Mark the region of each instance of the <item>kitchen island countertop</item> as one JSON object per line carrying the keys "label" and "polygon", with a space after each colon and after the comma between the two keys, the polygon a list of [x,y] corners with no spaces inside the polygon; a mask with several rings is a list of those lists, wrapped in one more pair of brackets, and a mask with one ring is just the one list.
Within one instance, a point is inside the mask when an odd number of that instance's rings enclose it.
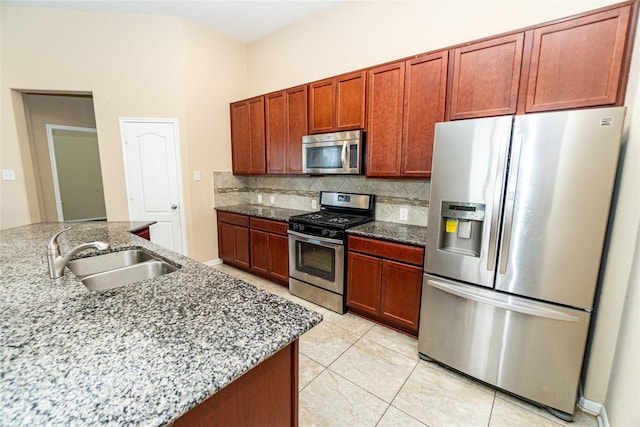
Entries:
{"label": "kitchen island countertop", "polygon": [[[72,223],[52,223],[35,224],[0,231],[0,378],[0,419],[8,425],[121,425],[158,426],[170,423],[298,338],[323,319],[319,314],[138,237],[128,231],[145,227],[143,223],[117,222]],[[103,292],[90,292],[70,271],[57,281],[49,278],[46,257],[46,245],[51,236],[69,225],[74,229],[60,235],[59,240],[63,254],[77,244],[98,240],[109,242],[112,248],[143,247],[182,267],[178,271],[150,280]]]}

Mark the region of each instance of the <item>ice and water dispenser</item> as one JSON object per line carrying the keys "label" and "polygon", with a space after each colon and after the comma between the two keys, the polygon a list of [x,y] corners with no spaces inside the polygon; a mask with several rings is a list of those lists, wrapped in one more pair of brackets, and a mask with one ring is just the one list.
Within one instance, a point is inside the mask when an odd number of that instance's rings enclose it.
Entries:
{"label": "ice and water dispenser", "polygon": [[441,210],[440,245],[440,249],[454,253],[467,256],[479,257],[480,255],[482,240],[482,233],[485,216],[485,204],[475,203],[443,201]]}

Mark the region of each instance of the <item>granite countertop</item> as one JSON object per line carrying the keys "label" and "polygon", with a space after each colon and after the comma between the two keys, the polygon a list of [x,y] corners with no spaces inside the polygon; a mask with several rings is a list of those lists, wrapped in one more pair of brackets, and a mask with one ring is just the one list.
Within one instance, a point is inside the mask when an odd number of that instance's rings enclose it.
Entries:
{"label": "granite countertop", "polygon": [[378,221],[368,223],[347,229],[348,234],[391,241],[401,243],[426,247],[426,239],[427,227],[389,222]]}
{"label": "granite countertop", "polygon": [[[4,425],[119,425],[158,426],[168,424],[293,341],[322,320],[321,315],[131,234],[130,230],[145,225],[126,222],[69,223],[50,223],[37,224],[0,231],[0,263],[2,270],[0,281],[0,416]],[[46,245],[51,236],[70,224],[73,229],[61,235],[59,240],[63,254],[77,244],[97,240],[108,242],[112,248],[143,247],[181,266],[178,271],[150,280],[103,292],[91,292],[70,272],[56,281],[49,278],[46,257]]]}
{"label": "granite countertop", "polygon": [[217,207],[215,208],[216,210],[263,218],[287,222],[291,216],[312,212],[311,211],[295,210],[297,209],[280,208],[272,206],[251,204],[241,204],[239,205],[233,205]]}

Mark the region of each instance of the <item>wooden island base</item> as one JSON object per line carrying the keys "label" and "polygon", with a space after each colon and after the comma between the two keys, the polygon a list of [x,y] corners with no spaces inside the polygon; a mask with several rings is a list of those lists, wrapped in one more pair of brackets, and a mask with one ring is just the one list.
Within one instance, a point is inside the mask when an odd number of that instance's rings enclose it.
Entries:
{"label": "wooden island base", "polygon": [[172,425],[177,427],[246,426],[298,426],[298,341],[296,340],[233,382],[175,421]]}

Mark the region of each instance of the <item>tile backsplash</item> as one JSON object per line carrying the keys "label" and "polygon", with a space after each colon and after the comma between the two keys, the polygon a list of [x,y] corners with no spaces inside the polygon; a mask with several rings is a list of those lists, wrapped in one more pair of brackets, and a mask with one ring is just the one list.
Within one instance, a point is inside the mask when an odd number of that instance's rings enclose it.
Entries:
{"label": "tile backsplash", "polygon": [[[426,226],[428,213],[430,184],[430,180],[405,180],[367,179],[362,176],[283,177],[265,176],[254,177],[242,176],[235,176],[230,172],[214,172],[214,206],[232,205],[249,203],[308,211],[318,210],[319,206],[313,207],[312,202],[318,203],[320,191],[337,191],[351,193],[376,194],[376,207],[375,216],[376,220]],[[407,220],[401,220],[401,211],[404,207],[407,211]]]}

